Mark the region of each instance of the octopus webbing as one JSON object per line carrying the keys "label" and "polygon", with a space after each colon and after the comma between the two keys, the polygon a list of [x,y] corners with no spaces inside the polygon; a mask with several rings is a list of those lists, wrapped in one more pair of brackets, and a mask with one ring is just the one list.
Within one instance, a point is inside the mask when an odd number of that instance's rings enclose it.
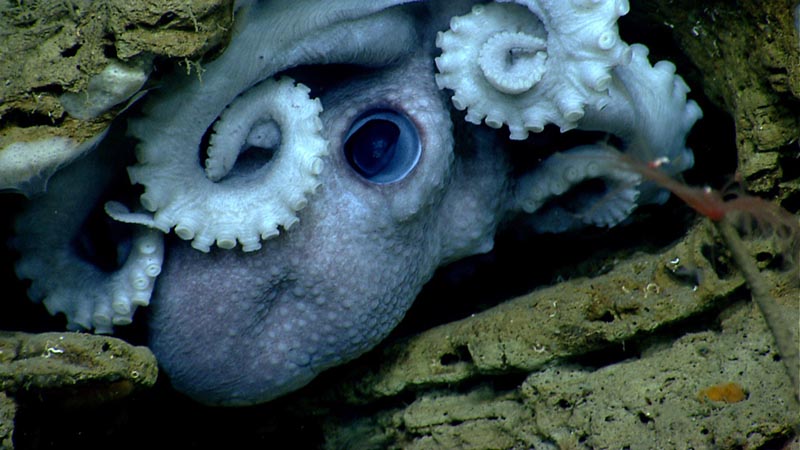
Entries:
{"label": "octopus webbing", "polygon": [[[619,163],[619,154],[642,161],[660,160],[671,175],[694,164],[685,137],[702,114],[671,62],[650,63],[646,46],[625,43],[619,36],[616,20],[630,9],[626,0],[527,0],[480,3],[472,1],[292,1],[244,2],[237,7],[233,38],[221,56],[205,65],[202,78],[177,72],[146,96],[142,108],[123,117],[136,144],[134,161],[109,138],[88,155],[54,174],[48,192],[33,200],[17,221],[18,276],[31,279],[30,298],[42,301],[51,313],[65,313],[68,328],[108,333],[131,322],[136,307],[148,306],[149,345],[176,389],[201,402],[220,406],[263,403],[303,386],[324,370],[351,360],[377,345],[398,324],[422,287],[441,265],[491,250],[497,227],[514,219],[538,233],[617,226],[641,204],[663,203],[668,195]],[[590,131],[593,138],[564,151],[529,146],[543,161],[522,171],[514,167],[506,149],[547,129]],[[110,226],[116,260],[100,268],[85,227],[91,217],[102,217]],[[598,132],[610,138],[597,143]]]}

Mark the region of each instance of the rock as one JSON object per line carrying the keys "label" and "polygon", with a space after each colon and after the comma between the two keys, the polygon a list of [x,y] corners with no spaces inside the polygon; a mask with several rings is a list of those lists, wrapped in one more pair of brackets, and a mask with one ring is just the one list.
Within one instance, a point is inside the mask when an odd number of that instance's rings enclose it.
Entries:
{"label": "rock", "polygon": [[158,371],[155,358],[146,347],[135,347],[117,338],[71,332],[32,334],[17,332],[0,332],[0,448],[10,448],[16,402],[24,404],[45,404],[49,410],[82,408],[98,405],[126,397],[137,390],[149,388],[155,383]]}
{"label": "rock", "polygon": [[[730,308],[722,322],[722,330],[688,333],[665,348],[655,348],[636,358],[595,370],[588,370],[584,367],[553,367],[529,376],[522,385],[523,403],[532,410],[537,429],[547,440],[563,446],[576,440],[586,448],[648,448],[654,444],[662,448],[706,448],[716,445],[722,448],[760,448],[777,437],[790,435],[797,418],[797,403],[793,402],[792,390],[769,333],[759,313],[751,305],[742,303]],[[725,382],[744,387],[744,400],[713,401],[700,394],[709,386]]]}
{"label": "rock", "polygon": [[733,117],[736,128],[736,142],[740,172],[749,190],[795,204],[800,200],[800,192],[797,188],[800,173],[796,170],[787,170],[790,164],[797,166],[798,141],[800,137],[800,117],[797,113],[797,105],[800,98],[800,39],[793,14],[797,3],[792,0],[782,0],[765,2],[733,3],[720,1],[699,3],[688,0],[646,0],[632,10],[632,19],[665,24],[690,61],[699,68],[703,90],[710,99]]}
{"label": "rock", "polygon": [[[156,360],[147,348],[134,346],[114,337],[69,332],[33,334],[14,332],[0,332],[0,391],[16,397],[24,397],[29,393],[45,399],[52,395],[71,405],[99,403],[125,396],[139,388],[147,388],[154,384],[158,373]],[[70,399],[72,393],[80,395]]]}
{"label": "rock", "polygon": [[8,397],[5,393],[0,392],[0,448],[5,449],[13,449],[13,442],[12,442],[14,426],[14,419],[16,411],[16,405],[13,400]]}
{"label": "rock", "polygon": [[[0,61],[0,118],[0,190],[13,189],[31,195],[43,189],[47,178],[54,171],[92,147],[91,142],[107,129],[113,119],[145,79],[154,57],[162,57],[168,65],[179,61],[189,70],[201,70],[201,56],[211,57],[223,47],[232,28],[232,0],[208,0],[188,2],[173,0],[155,0],[139,1],[115,0],[96,2],[88,0],[57,2],[38,0],[4,7],[0,19]],[[21,150],[31,150],[31,158],[26,161]],[[114,69],[125,66],[124,72]]]}

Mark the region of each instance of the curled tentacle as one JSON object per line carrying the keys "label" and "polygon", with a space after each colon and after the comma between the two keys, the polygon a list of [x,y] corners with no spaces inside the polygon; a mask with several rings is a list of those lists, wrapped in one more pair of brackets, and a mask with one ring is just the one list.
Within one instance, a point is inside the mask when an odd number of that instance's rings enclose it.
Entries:
{"label": "curled tentacle", "polygon": [[[691,168],[694,163],[693,153],[686,145],[686,139],[695,122],[702,117],[702,111],[694,100],[687,100],[689,88],[681,77],[675,73],[675,66],[667,61],[660,61],[651,66],[648,60],[648,48],[639,44],[634,44],[630,46],[632,56],[629,64],[613,69],[614,79],[609,88],[609,97],[603,108],[587,108],[586,116],[578,123],[581,130],[599,130],[615,135],[623,142],[622,150],[630,157],[646,163],[661,160],[668,162],[661,167],[667,174],[674,175]],[[662,203],[668,198],[669,193],[662,189],[655,189],[650,182],[640,188],[643,194],[639,199],[639,204]]]}
{"label": "curled tentacle", "polygon": [[641,181],[641,176],[634,172],[626,170],[617,157],[617,151],[601,145],[587,145],[552,155],[531,172],[526,174],[518,183],[515,198],[521,210],[535,215],[530,222],[538,232],[561,232],[588,225],[603,227],[612,227],[625,220],[636,207],[639,194],[637,187]]}
{"label": "curled tentacle", "polygon": [[41,248],[34,252],[30,245],[23,244],[19,249],[29,251],[15,266],[18,277],[34,280],[28,292],[32,299],[41,300],[51,314],[64,313],[67,319],[67,328],[73,330],[93,330],[98,333],[112,333],[114,325],[127,325],[131,323],[137,307],[149,305],[155,280],[161,270],[163,258],[163,234],[159,231],[139,226],[133,238],[129,256],[118,270],[110,274],[105,273],[90,263],[80,260],[65,247],[57,251],[47,251]]}
{"label": "curled tentacle", "polygon": [[[374,66],[397,61],[414,49],[419,35],[408,24],[412,17],[390,8],[410,0],[382,0],[368,3],[349,1],[330,2],[309,21],[307,14],[312,5],[306,1],[284,2],[277,8],[269,2],[246,3],[237,11],[235,35],[223,54],[206,65],[203,79],[177,76],[166,82],[162,95],[150,97],[143,107],[144,116],[129,121],[129,130],[140,142],[137,152],[138,164],[129,170],[130,181],[145,185],[145,192],[140,199],[143,206],[154,214],[151,218],[138,215],[126,219],[167,231],[173,228],[180,237],[192,240],[192,246],[206,253],[215,244],[221,248],[233,248],[239,243],[246,252],[260,249],[262,239],[269,239],[298,221],[296,211],[306,205],[322,166],[320,159],[328,150],[319,133],[319,102],[308,99],[308,90],[283,79],[278,82],[264,80],[285,69],[307,65],[343,63]],[[268,130],[272,119],[280,129],[280,147],[267,162],[268,151],[242,151],[242,141],[252,148],[275,144],[262,133]],[[255,122],[245,113],[253,110],[257,97],[264,101]],[[204,137],[209,137],[208,158],[202,157]],[[383,34],[386,29],[401,30],[389,40]],[[262,91],[271,84],[275,92]],[[290,119],[285,124],[279,117]]]}
{"label": "curled tentacle", "polygon": [[489,38],[479,52],[478,64],[485,79],[497,90],[503,93],[514,95],[521,94],[533,88],[541,79],[545,71],[544,65],[547,59],[546,44],[544,40],[521,32],[499,32]]}
{"label": "curled tentacle", "polygon": [[101,161],[101,156],[96,153],[71,165],[53,177],[49,191],[30,205],[16,220],[16,235],[11,244],[22,254],[15,268],[19,278],[32,280],[28,295],[34,300],[42,301],[51,314],[65,313],[68,328],[90,330],[100,333],[112,333],[114,325],[126,325],[130,323],[138,306],[148,306],[155,281],[161,270],[164,254],[163,236],[160,231],[136,225],[116,225],[132,231],[128,237],[120,240],[112,251],[116,256],[110,266],[102,267],[97,262],[95,243],[90,242],[100,233],[86,230],[88,218],[99,201],[100,188],[114,178],[114,169]]}
{"label": "curled tentacle", "polygon": [[[251,148],[274,149],[280,146],[281,138],[280,126],[271,117],[265,120],[259,115],[257,110],[261,105],[255,102],[246,102],[246,108],[234,108],[244,102],[240,98],[221,117],[215,128],[208,151],[208,157],[205,162],[205,169],[206,175],[210,180],[217,182],[227,175],[233,167],[238,157],[242,152]],[[245,121],[244,125],[235,119],[230,117],[232,115],[243,117]]]}
{"label": "curled tentacle", "polygon": [[[642,180],[640,175],[621,162],[619,150],[603,143],[579,147],[551,156],[530,173],[526,174],[518,183],[515,200],[520,209],[533,215],[529,221],[537,231],[557,232],[588,225],[611,227],[623,221],[638,205],[665,202],[668,192]],[[676,174],[691,167],[693,163],[693,154],[685,145],[686,137],[694,124],[703,114],[695,102],[686,98],[689,89],[681,77],[675,74],[674,65],[664,60],[650,66],[646,47],[634,43],[630,63],[614,69],[608,97],[602,108],[587,108],[586,115],[578,124],[579,129],[601,131],[614,135],[622,141],[622,149],[628,157],[643,162],[668,161],[664,168],[668,174]]]}
{"label": "curled tentacle", "polygon": [[[139,164],[128,169],[131,181],[145,185],[145,192],[139,200],[146,209],[155,213],[152,219],[118,214],[117,218],[152,226],[165,232],[174,227],[176,234],[183,239],[191,240],[194,248],[207,252],[215,242],[221,248],[230,249],[240,242],[244,251],[258,250],[261,246],[260,241],[277,235],[279,226],[287,230],[298,220],[296,213],[306,206],[308,196],[319,187],[318,177],[323,167],[322,159],[327,153],[327,143],[320,134],[322,126],[319,115],[322,109],[319,100],[308,98],[309,89],[286,77],[276,81],[268,78],[234,100],[220,117],[210,143],[204,171],[196,164],[197,156],[184,153],[198,151],[190,145],[182,147],[183,151],[166,154],[158,147],[143,142],[138,149]],[[230,176],[234,164],[243,153],[250,150],[262,151],[277,144],[281,145],[267,162],[240,176]]]}
{"label": "curled tentacle", "polygon": [[628,55],[627,46],[617,35],[616,20],[628,11],[627,0],[561,2],[544,0],[528,0],[509,4],[495,3],[476,5],[470,14],[452,18],[449,31],[439,33],[436,44],[443,52],[435,61],[439,72],[436,76],[437,86],[454,90],[453,105],[460,110],[467,110],[466,121],[477,124],[484,122],[495,129],[508,124],[511,139],[524,140],[530,132],[539,132],[549,123],[557,124],[563,131],[574,128],[582,117],[586,106],[601,104],[607,94],[612,68],[627,61]]}

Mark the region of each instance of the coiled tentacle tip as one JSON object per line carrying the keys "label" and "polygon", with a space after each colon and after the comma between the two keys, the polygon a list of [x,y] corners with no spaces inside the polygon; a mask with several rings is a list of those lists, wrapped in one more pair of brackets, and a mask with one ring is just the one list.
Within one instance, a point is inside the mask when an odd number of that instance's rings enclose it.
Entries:
{"label": "coiled tentacle tip", "polygon": [[[170,158],[158,158],[157,153],[163,152],[158,138],[143,134],[137,154],[139,163],[129,169],[131,181],[145,185],[145,191],[140,200],[143,206],[154,214],[152,219],[132,218],[129,214],[123,218],[166,230],[173,229],[180,238],[192,241],[192,247],[207,253],[213,244],[222,249],[233,249],[240,243],[244,251],[255,251],[261,247],[259,240],[278,235],[278,226],[287,231],[297,220],[296,214],[308,204],[308,199],[318,188],[328,144],[322,136],[319,115],[322,110],[320,100],[309,98],[310,89],[286,76],[278,80],[267,79],[235,98],[220,115],[213,128],[203,170],[190,163],[195,158],[205,130],[195,130],[196,142],[169,149],[181,155]],[[255,148],[261,151],[272,148],[268,163],[237,173],[236,165],[240,155]],[[256,187],[245,189],[233,189],[245,184]]]}
{"label": "coiled tentacle tip", "polygon": [[477,124],[484,122],[493,129],[508,125],[511,139],[518,140],[525,139],[529,132],[540,132],[548,123],[554,123],[564,131],[574,128],[582,117],[586,106],[600,104],[607,95],[612,68],[624,62],[628,46],[618,37],[616,19],[627,11],[626,3],[603,0],[584,0],[569,2],[557,2],[542,0],[521,0],[514,3],[503,2],[475,6],[469,14],[451,19],[450,30],[438,34],[436,44],[443,52],[436,60],[438,71],[436,82],[440,88],[453,90],[452,103],[459,110],[467,110],[466,121]]}

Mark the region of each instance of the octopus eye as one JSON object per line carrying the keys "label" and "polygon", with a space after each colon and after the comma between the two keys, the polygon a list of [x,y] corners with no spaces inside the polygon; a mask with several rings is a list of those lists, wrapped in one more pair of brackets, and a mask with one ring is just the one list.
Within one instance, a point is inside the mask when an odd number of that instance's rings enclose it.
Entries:
{"label": "octopus eye", "polygon": [[418,132],[414,125],[406,116],[390,110],[373,110],[364,114],[352,124],[345,138],[344,151],[346,159],[352,168],[363,177],[372,182],[381,184],[394,182],[402,179],[411,172],[418,162],[421,152],[421,145]]}

